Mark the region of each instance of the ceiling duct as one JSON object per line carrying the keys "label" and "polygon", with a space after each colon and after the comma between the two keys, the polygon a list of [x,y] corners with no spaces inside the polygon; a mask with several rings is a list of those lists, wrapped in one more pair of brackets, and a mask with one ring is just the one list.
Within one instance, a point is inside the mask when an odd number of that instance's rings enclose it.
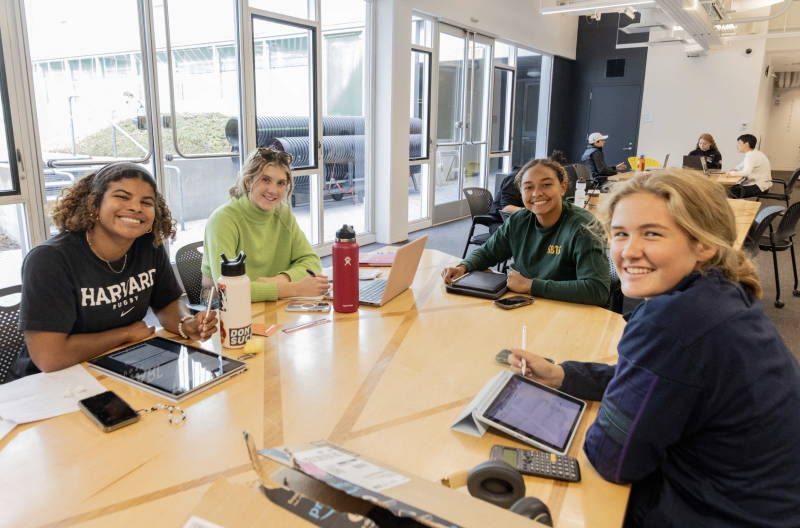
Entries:
{"label": "ceiling duct", "polygon": [[659,7],[673,19],[697,44],[701,48],[706,51],[723,49],[726,45],[715,29],[715,23],[724,18],[725,14],[721,5],[715,0],[711,2],[696,0],[658,0]]}
{"label": "ceiling duct", "polygon": [[654,19],[656,9],[652,8],[646,8],[642,9],[639,9],[640,15],[640,22],[629,25],[618,29],[623,32],[628,34],[647,33],[653,30],[668,30],[669,26],[662,22]]}

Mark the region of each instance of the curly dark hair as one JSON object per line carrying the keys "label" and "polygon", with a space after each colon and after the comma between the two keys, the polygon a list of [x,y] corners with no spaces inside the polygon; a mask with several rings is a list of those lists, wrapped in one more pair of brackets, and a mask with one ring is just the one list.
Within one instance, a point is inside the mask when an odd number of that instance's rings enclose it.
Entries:
{"label": "curly dark hair", "polygon": [[567,159],[564,154],[561,150],[554,150],[552,154],[549,159],[558,163],[563,166],[566,166],[568,163]]}
{"label": "curly dark hair", "polygon": [[176,234],[175,223],[163,197],[158,191],[156,182],[150,173],[142,166],[132,163],[123,162],[108,165],[80,179],[72,186],[63,190],[61,195],[52,208],[52,221],[61,232],[84,232],[90,230],[96,222],[92,218],[97,212],[109,185],[120,180],[137,178],[149,184],[155,192],[155,215],[151,234],[154,247],[158,247],[167,239],[174,239]]}

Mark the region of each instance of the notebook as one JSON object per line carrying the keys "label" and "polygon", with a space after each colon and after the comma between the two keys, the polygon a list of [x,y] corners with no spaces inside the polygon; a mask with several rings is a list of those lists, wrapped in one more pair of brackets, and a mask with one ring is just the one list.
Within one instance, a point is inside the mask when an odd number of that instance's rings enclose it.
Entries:
{"label": "notebook", "polygon": [[396,253],[365,253],[359,255],[359,267],[390,267],[393,265]]}

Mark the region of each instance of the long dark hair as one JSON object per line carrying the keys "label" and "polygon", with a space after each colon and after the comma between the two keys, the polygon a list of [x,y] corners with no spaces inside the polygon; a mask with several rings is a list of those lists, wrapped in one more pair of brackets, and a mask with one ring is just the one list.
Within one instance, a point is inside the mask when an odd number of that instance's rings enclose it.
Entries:
{"label": "long dark hair", "polygon": [[96,215],[105,194],[110,184],[125,179],[140,179],[151,186],[155,194],[155,216],[151,233],[154,247],[160,246],[166,239],[175,237],[176,231],[174,221],[163,197],[158,191],[156,182],[148,170],[138,164],[123,162],[108,165],[80,179],[71,187],[64,189],[52,209],[52,221],[60,231],[81,232],[91,229],[96,221]]}

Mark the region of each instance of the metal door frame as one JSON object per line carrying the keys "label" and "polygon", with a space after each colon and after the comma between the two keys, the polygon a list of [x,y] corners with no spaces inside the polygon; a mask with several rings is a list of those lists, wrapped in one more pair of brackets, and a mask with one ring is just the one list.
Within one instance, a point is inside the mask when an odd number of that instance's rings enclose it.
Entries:
{"label": "metal door frame", "polygon": [[600,83],[595,83],[590,85],[590,90],[589,105],[587,114],[585,142],[588,146],[588,137],[592,132],[589,131],[589,126],[591,117],[592,99],[593,90],[597,87],[607,87],[612,88],[628,86],[635,86],[640,88],[640,97],[636,117],[634,137],[634,141],[632,147],[633,157],[635,157],[638,150],[638,145],[639,129],[641,117],[643,88],[643,84],[635,83],[616,84]]}

